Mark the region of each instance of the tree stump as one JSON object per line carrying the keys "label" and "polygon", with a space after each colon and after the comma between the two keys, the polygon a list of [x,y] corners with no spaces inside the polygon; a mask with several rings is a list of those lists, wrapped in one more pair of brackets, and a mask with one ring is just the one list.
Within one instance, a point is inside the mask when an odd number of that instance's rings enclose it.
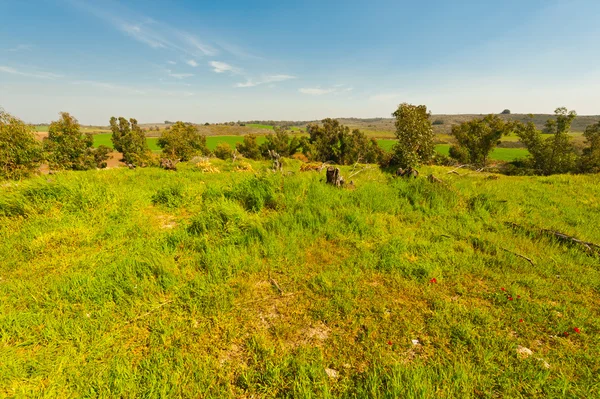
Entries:
{"label": "tree stump", "polygon": [[171,170],[175,171],[177,170],[176,165],[177,161],[174,161],[170,159],[166,159],[164,158],[160,160],[160,167],[166,170]]}
{"label": "tree stump", "polygon": [[273,150],[269,150],[268,152],[270,156],[273,161],[273,171],[281,171],[282,167],[282,165],[280,159],[280,155],[276,152]]}
{"label": "tree stump", "polygon": [[396,172],[396,176],[402,177],[406,177],[411,178],[409,177],[417,178],[419,174],[419,172],[415,169],[411,167],[406,168],[408,169],[399,168]]}
{"label": "tree stump", "polygon": [[342,186],[344,184],[344,180],[342,176],[341,177],[340,168],[328,167],[326,173],[326,180],[327,184],[330,184],[335,186],[338,187]]}

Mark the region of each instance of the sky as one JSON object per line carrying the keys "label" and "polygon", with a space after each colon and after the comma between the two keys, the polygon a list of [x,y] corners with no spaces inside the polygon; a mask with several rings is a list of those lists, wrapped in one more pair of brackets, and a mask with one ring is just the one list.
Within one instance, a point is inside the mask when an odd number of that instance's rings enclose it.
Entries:
{"label": "sky", "polygon": [[329,117],[389,117],[399,103],[425,104],[435,114],[498,113],[507,108],[514,113],[550,113],[562,105],[583,115],[600,113],[600,0],[431,0],[426,2],[397,0],[306,0],[302,1],[268,0],[127,0],[0,0],[0,107],[29,123],[43,123],[58,119],[58,112],[68,111],[84,124],[106,125],[111,116],[135,117],[142,123],[182,120],[196,123],[247,120],[314,120]]}

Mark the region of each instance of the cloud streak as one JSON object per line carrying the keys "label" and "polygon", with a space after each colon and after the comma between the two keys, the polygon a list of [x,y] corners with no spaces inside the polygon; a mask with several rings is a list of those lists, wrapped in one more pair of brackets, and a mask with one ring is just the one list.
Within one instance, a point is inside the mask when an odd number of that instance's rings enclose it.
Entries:
{"label": "cloud streak", "polygon": [[343,87],[346,85],[337,85],[333,87],[327,88],[322,88],[319,86],[312,88],[300,88],[299,91],[300,93],[308,95],[319,96],[336,93],[337,94],[349,92],[354,89],[351,87]]}
{"label": "cloud streak", "polygon": [[237,74],[241,73],[242,70],[229,64],[222,62],[216,61],[212,61],[208,64],[214,69],[212,70],[216,73],[222,73],[229,72],[233,74]]}
{"label": "cloud streak", "polygon": [[11,67],[5,66],[0,66],[0,72],[15,75],[28,77],[32,78],[47,79],[59,79],[65,76],[49,72],[41,71],[22,71]]}
{"label": "cloud streak", "polygon": [[294,79],[298,78],[296,76],[281,74],[276,75],[268,75],[264,76],[257,80],[249,79],[245,82],[237,83],[234,87],[240,88],[244,88],[253,87],[265,84],[285,81]]}

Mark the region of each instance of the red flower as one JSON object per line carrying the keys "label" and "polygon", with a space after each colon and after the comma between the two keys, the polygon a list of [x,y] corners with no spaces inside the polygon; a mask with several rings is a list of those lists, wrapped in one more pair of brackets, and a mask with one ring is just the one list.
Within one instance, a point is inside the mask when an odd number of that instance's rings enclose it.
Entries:
{"label": "red flower", "polygon": [[517,295],[517,299],[520,299],[522,297],[519,295]]}
{"label": "red flower", "polygon": [[437,279],[436,278],[432,278],[430,281],[430,283],[434,284],[437,283]]}
{"label": "red flower", "polygon": [[581,331],[579,328],[575,327],[574,330],[575,332],[579,334]]}
{"label": "red flower", "polygon": [[502,291],[506,291],[506,290],[503,286],[501,289]]}
{"label": "red flower", "polygon": [[393,344],[392,341],[388,341],[387,343],[388,345],[392,345]]}
{"label": "red flower", "polygon": [[509,302],[510,301],[513,301],[513,298],[512,297],[508,297]]}
{"label": "red flower", "polygon": [[522,323],[525,321],[523,319],[519,319],[519,322]]}
{"label": "red flower", "polygon": [[565,331],[563,334],[565,337],[569,336],[569,333]]}

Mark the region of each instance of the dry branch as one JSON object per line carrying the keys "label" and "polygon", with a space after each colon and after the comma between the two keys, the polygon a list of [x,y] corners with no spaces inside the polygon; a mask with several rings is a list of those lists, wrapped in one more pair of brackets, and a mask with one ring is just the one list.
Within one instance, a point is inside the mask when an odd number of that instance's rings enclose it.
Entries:
{"label": "dry branch", "polygon": [[533,260],[523,255],[509,250],[501,247],[502,250],[506,252],[510,253],[527,261],[533,266],[535,267]]}

